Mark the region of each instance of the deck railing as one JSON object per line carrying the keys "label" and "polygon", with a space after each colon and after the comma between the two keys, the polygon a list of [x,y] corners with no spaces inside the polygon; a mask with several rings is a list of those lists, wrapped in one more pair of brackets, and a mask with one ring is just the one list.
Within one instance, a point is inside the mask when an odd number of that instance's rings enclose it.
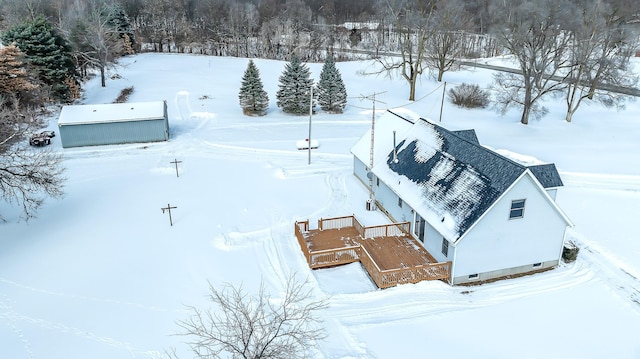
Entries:
{"label": "deck railing", "polygon": [[301,222],[296,221],[295,226],[295,234],[302,251],[306,259],[308,264],[311,265],[311,261],[309,248],[305,238],[305,233],[308,233],[309,229],[309,221],[307,220],[305,221],[299,221]]}
{"label": "deck railing", "polygon": [[[381,270],[366,249],[359,245],[319,251],[310,251],[306,238],[309,233],[309,221],[295,222],[295,234],[304,255],[311,269],[341,265],[360,261],[376,285],[380,288],[389,288],[399,284],[414,283],[426,280],[449,280],[451,272],[451,262],[432,263],[408,268],[385,270]],[[354,216],[346,216],[334,218],[318,220],[319,230],[336,229],[355,227],[363,238],[373,238],[387,236],[398,236],[409,235],[410,223],[406,222],[370,227],[363,227]]]}
{"label": "deck railing", "polygon": [[339,217],[326,219],[322,219],[322,218],[318,220],[318,226],[319,230],[338,229],[352,227],[354,227],[354,222],[358,222],[356,221],[354,216],[346,216],[342,217]]}
{"label": "deck railing", "polygon": [[450,276],[451,262],[443,262],[441,263],[433,263],[424,265],[401,269],[385,270],[380,273],[381,283],[375,283],[381,288],[386,288],[401,284],[412,283],[416,283],[427,280],[448,280]]}
{"label": "deck railing", "polygon": [[404,236],[409,234],[410,222],[403,222],[399,223],[395,223],[383,225],[375,226],[364,227],[363,234],[363,238],[389,237],[394,236]]}
{"label": "deck railing", "polygon": [[364,247],[360,247],[360,261],[378,287],[383,289],[395,286],[400,284],[415,283],[427,280],[448,280],[450,276],[451,266],[451,262],[434,263],[402,269],[381,270]]}
{"label": "deck railing", "polygon": [[309,264],[312,269],[335,266],[345,264],[347,264],[359,261],[359,246],[353,246],[351,247],[347,247],[335,249],[316,251],[310,252],[310,259]]}

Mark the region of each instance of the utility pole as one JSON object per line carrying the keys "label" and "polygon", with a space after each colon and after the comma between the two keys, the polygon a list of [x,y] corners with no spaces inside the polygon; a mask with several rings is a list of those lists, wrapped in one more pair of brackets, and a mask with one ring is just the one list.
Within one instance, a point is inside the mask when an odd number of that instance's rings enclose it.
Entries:
{"label": "utility pole", "polygon": [[447,84],[445,80],[443,87],[443,90],[441,102],[440,114],[439,118],[439,122],[443,121],[442,120],[442,117],[444,101],[445,96],[446,92],[446,86]]}
{"label": "utility pole", "polygon": [[311,128],[312,120],[313,100],[313,84],[310,89],[310,96],[309,117],[309,126],[307,143],[308,147],[308,163],[310,166],[311,162]]}
{"label": "utility pole", "polygon": [[175,164],[176,172],[177,177],[179,177],[178,167],[178,163],[182,163],[182,161],[178,161],[177,159],[173,159],[175,160],[169,163]]}
{"label": "utility pole", "polygon": [[166,206],[168,207],[162,208],[161,207],[162,213],[165,213],[165,210],[168,211],[169,216],[170,220],[170,224],[172,227],[173,223],[172,222],[171,209],[175,209],[178,207],[174,206],[173,207],[169,204]]}
{"label": "utility pole", "polygon": [[376,99],[376,96],[382,94],[387,93],[385,92],[376,93],[366,96],[361,96],[360,99],[372,101],[372,115],[371,134],[370,151],[369,172],[367,175],[369,182],[369,201],[373,202],[373,178],[372,169],[374,165],[374,154],[375,132],[375,124],[376,106],[376,102],[385,103]]}

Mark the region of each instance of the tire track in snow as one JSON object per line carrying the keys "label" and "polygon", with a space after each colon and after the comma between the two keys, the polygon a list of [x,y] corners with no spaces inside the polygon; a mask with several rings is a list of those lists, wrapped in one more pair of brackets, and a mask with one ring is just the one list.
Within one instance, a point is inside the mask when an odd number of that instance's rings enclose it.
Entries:
{"label": "tire track in snow", "polygon": [[622,298],[636,304],[633,306],[640,314],[640,276],[635,269],[623,261],[618,259],[612,254],[592,241],[580,234],[572,230],[568,230],[568,239],[575,243],[580,249],[578,254],[578,258],[586,262],[593,271],[597,272],[598,276],[607,282],[608,286]]}
{"label": "tire track in snow", "polygon": [[0,299],[0,318],[5,318],[7,321],[7,325],[16,336],[22,343],[26,354],[28,358],[33,358],[34,354],[32,350],[29,342],[20,329],[18,328],[17,323],[15,318],[17,314],[12,308],[12,306],[9,302],[15,303],[15,301],[9,298],[6,294],[2,294],[2,299]]}
{"label": "tire track in snow", "polygon": [[[198,140],[210,150],[206,154],[227,159],[232,158],[255,161],[255,160],[282,161],[286,164],[299,164],[307,158],[309,154],[305,151],[295,150],[287,150],[269,149],[253,147],[241,146],[230,144],[215,143],[205,140]],[[312,152],[312,163],[319,161],[332,163],[330,162],[337,160],[347,161],[352,159],[352,155],[327,153],[319,152]]]}
{"label": "tire track in snow", "polygon": [[[636,309],[640,311],[640,275],[635,268],[619,259],[613,254],[572,229],[568,229],[568,239],[577,244],[580,249],[578,257],[588,263],[590,267],[609,283],[610,288],[622,297],[636,304]],[[640,192],[640,176],[633,175],[569,172],[561,172],[562,179],[566,186],[606,190],[629,191]]]}
{"label": "tire track in snow", "polygon": [[333,216],[339,216],[344,215],[343,212],[349,198],[346,182],[346,178],[347,170],[333,170],[335,171],[329,172],[325,178],[325,183],[330,190],[329,197],[326,203],[310,215],[310,217],[315,218],[326,216],[332,217]]}
{"label": "tire track in snow", "polygon": [[454,311],[466,310],[495,305],[522,298],[575,287],[597,280],[595,274],[583,260],[569,265],[563,265],[551,271],[512,280],[505,280],[480,286],[462,287],[453,286],[440,282],[422,282],[414,285],[408,284],[374,292],[332,296],[330,303],[329,315],[345,326],[369,325],[407,320]]}
{"label": "tire track in snow", "polygon": [[[127,352],[129,357],[136,358],[141,356],[151,358],[160,358],[159,352],[142,350],[134,347],[129,343],[125,342],[106,336],[102,336],[79,328],[66,325],[66,324],[54,322],[39,318],[35,318],[12,311],[8,312],[0,313],[0,318],[3,318],[13,322],[24,322],[42,328],[54,331],[60,333],[64,333],[76,336],[123,350]],[[30,356],[28,357],[33,357],[33,354],[29,350]]]}
{"label": "tire track in snow", "polygon": [[565,186],[590,188],[612,190],[640,191],[640,176],[630,175],[609,174],[595,173],[567,172],[560,172],[562,180]]}
{"label": "tire track in snow", "polygon": [[1,277],[0,278],[0,282],[8,285],[28,291],[49,296],[53,296],[85,301],[109,303],[119,305],[132,307],[157,312],[182,312],[184,309],[174,310],[154,306],[150,306],[138,303],[123,301],[107,298],[101,298],[53,291],[34,287],[26,285]]}

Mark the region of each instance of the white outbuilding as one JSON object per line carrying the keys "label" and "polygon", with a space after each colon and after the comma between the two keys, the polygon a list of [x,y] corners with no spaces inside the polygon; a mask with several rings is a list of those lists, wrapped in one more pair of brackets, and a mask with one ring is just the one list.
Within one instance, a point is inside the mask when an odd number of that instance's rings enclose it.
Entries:
{"label": "white outbuilding", "polygon": [[71,147],[103,145],[165,141],[169,140],[169,131],[166,101],[153,101],[148,102],[105,104],[81,105],[71,105],[63,107],[59,117],[58,124],[62,145],[65,148]]}

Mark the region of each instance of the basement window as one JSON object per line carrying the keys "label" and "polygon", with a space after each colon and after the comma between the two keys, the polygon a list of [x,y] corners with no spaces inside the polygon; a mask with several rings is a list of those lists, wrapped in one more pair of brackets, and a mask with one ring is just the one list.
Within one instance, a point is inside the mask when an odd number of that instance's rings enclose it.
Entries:
{"label": "basement window", "polygon": [[509,219],[516,219],[523,218],[525,205],[525,199],[522,199],[518,200],[513,200],[511,204]]}
{"label": "basement window", "polygon": [[468,279],[477,279],[479,278],[479,274],[475,273],[477,274],[472,274],[468,276]]}
{"label": "basement window", "polygon": [[533,266],[534,268],[541,267],[542,265],[542,263],[540,262],[536,263],[534,263]]}

